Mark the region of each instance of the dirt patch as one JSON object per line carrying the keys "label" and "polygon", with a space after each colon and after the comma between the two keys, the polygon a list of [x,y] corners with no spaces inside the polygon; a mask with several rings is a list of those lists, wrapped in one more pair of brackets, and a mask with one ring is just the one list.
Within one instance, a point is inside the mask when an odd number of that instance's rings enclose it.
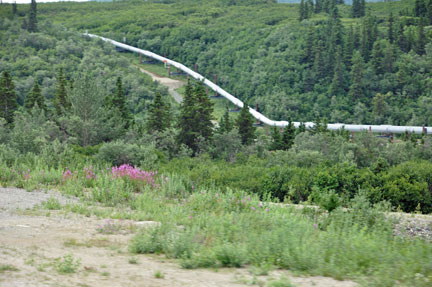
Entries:
{"label": "dirt patch", "polygon": [[54,192],[43,192],[39,191],[29,192],[19,189],[0,189],[0,264],[5,270],[0,269],[0,286],[10,287],[15,286],[139,286],[244,286],[252,284],[263,287],[271,280],[286,276],[296,286],[349,287],[358,285],[349,281],[339,281],[323,277],[295,277],[284,271],[272,271],[269,275],[254,277],[249,269],[189,270],[181,269],[176,261],[167,260],[164,256],[134,255],[129,253],[127,247],[133,235],[138,229],[156,225],[158,222],[136,222],[124,220],[110,220],[87,217],[61,211],[50,211],[42,209],[23,210],[23,208],[31,208],[53,196],[64,204],[75,199],[66,198]]}
{"label": "dirt patch", "polygon": [[175,90],[181,88],[184,84],[184,82],[170,78],[161,76],[146,70],[138,66],[136,66],[140,71],[150,76],[153,80],[154,81],[156,81],[165,86],[168,87],[169,92],[177,103],[181,103],[183,99],[182,96]]}

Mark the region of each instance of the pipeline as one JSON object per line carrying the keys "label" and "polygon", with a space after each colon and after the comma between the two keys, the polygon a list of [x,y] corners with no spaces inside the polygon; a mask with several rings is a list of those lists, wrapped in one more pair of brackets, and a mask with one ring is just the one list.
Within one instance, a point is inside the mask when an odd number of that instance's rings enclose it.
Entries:
{"label": "pipeline", "polygon": [[[93,38],[97,38],[112,44],[117,47],[126,50],[137,53],[173,66],[189,75],[195,79],[203,82],[207,86],[220,95],[227,99],[239,108],[243,108],[244,103],[240,100],[230,94],[211,81],[207,79],[198,73],[180,63],[161,56],[150,51],[140,49],[117,41],[92,34],[86,33],[83,35]],[[332,124],[328,124],[327,127],[330,130],[339,130],[344,129],[348,131],[355,132],[369,131],[375,133],[386,133],[390,134],[397,133],[406,133],[404,132],[419,134],[425,133],[426,134],[432,134],[432,127],[418,126],[404,126],[382,125],[360,125],[337,123]],[[249,106],[249,111],[254,118],[266,125],[280,127],[285,127],[288,125],[288,121],[273,121]],[[310,129],[314,127],[314,122],[304,122],[306,129]],[[301,124],[301,122],[291,122],[297,129]]]}

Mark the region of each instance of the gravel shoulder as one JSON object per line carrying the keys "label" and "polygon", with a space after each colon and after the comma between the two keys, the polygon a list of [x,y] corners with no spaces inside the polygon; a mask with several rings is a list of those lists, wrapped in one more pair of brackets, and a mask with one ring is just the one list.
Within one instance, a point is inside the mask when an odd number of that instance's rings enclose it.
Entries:
{"label": "gravel shoulder", "polygon": [[[254,277],[248,268],[210,270],[206,269],[192,270],[181,269],[176,261],[167,260],[164,256],[135,255],[128,253],[127,246],[137,229],[158,223],[99,219],[94,217],[87,217],[61,210],[57,211],[43,209],[40,205],[45,201],[53,197],[63,204],[79,202],[75,199],[65,197],[53,191],[39,191],[27,192],[21,189],[11,188],[0,188],[0,265],[10,270],[0,270],[0,286],[8,287],[19,286],[122,286],[190,286],[194,287],[211,286],[247,286],[254,282],[259,286],[266,286],[269,281],[285,276],[296,286],[301,287],[317,286],[326,287],[350,287],[358,285],[350,281],[339,281],[324,277],[296,277],[286,271],[276,270],[265,276]],[[65,261],[65,256],[72,256],[72,264],[79,260],[79,264],[74,272],[67,274],[60,273],[59,269]],[[119,230],[110,234],[101,233],[100,228],[109,224],[119,226]],[[154,275],[158,272],[164,275],[161,279]]]}

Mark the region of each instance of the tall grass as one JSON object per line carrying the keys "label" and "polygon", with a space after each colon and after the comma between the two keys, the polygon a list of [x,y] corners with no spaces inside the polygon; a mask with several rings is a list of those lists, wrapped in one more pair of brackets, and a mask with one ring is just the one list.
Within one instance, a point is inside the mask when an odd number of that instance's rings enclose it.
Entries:
{"label": "tall grass", "polygon": [[[339,279],[353,279],[367,286],[430,286],[432,279],[432,244],[422,239],[410,239],[394,236],[392,223],[382,214],[382,208],[371,205],[361,191],[351,202],[348,210],[336,209],[329,213],[309,208],[299,209],[267,201],[260,201],[260,197],[236,190],[212,188],[204,189],[193,186],[188,179],[174,174],[159,174],[155,171],[145,171],[129,166],[114,169],[101,165],[91,165],[83,163],[74,167],[50,167],[42,163],[30,164],[25,162],[13,167],[0,163],[0,184],[28,188],[57,188],[65,193],[83,198],[83,203],[64,208],[87,215],[94,214],[98,216],[160,221],[161,225],[139,232],[130,243],[130,251],[134,253],[159,253],[171,258],[177,258],[183,268],[214,267],[273,266],[306,274],[329,276]],[[95,203],[108,207],[108,211],[90,207]]]}

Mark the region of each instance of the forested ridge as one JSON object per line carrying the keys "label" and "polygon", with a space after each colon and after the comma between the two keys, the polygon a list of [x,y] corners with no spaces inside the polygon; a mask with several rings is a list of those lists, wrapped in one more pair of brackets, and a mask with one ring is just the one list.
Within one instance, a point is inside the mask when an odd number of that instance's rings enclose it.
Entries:
{"label": "forested ridge", "polygon": [[307,9],[302,12],[300,5],[278,4],[269,1],[170,1],[159,3],[128,2],[80,4],[64,4],[60,10],[54,5],[42,5],[41,16],[82,32],[86,30],[121,41],[125,36],[128,43],[139,48],[147,49],[181,62],[192,68],[197,64],[199,72],[211,79],[217,73],[219,85],[251,105],[259,104],[259,110],[271,118],[284,119],[290,118],[300,121],[311,121],[319,117],[325,117],[331,122],[407,125],[430,125],[431,93],[431,53],[430,4],[428,0],[418,1],[408,0],[384,3],[366,3],[358,9],[332,1],[304,2]]}

